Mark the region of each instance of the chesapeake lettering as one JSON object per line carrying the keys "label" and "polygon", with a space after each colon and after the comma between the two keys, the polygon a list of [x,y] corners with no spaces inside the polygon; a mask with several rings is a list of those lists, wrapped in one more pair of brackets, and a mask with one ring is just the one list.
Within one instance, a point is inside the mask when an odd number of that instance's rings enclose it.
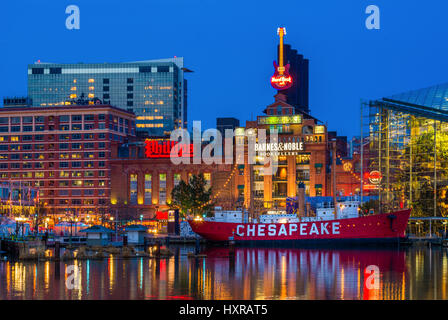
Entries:
{"label": "chesapeake lettering", "polygon": [[262,237],[293,236],[298,235],[302,236],[313,235],[333,235],[340,234],[340,222],[331,222],[309,223],[302,223],[276,224],[239,224],[236,228],[236,235],[240,236],[255,237],[255,236]]}

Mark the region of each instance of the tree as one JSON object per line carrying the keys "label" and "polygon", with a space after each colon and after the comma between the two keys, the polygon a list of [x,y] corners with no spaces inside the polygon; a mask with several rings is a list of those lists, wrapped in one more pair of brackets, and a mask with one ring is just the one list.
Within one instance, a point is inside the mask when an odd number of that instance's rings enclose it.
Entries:
{"label": "tree", "polygon": [[[437,184],[437,191],[436,198],[437,212],[443,216],[448,215],[448,201],[447,196],[448,186],[446,183],[448,175],[448,133],[438,130],[437,135],[436,144],[434,153],[434,130],[422,133],[417,136],[413,136],[408,146],[405,148],[403,153],[397,157],[400,162],[400,170],[396,169],[394,186],[395,190],[399,190],[408,199],[412,198],[412,206],[415,215],[422,216],[432,216],[434,211],[434,154],[436,154]],[[410,187],[410,183],[412,188],[412,197],[409,193]],[[409,175],[412,169],[412,176]]]}
{"label": "tree", "polygon": [[204,176],[202,175],[192,175],[188,183],[181,181],[177,186],[173,188],[171,195],[172,199],[170,206],[173,209],[179,209],[180,213],[184,216],[189,212],[194,215],[202,215],[205,213],[209,213],[213,205],[214,204],[210,201],[212,192],[211,188],[208,188]]}
{"label": "tree", "polygon": [[34,224],[35,222],[34,228],[38,234],[39,229],[39,225],[43,224],[46,217],[46,210],[44,202],[41,200],[37,202],[35,208],[35,213]]}

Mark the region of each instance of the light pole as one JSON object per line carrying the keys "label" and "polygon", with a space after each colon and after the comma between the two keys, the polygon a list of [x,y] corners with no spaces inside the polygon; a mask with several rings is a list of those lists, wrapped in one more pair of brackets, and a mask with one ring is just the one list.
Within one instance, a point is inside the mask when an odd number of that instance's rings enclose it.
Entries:
{"label": "light pole", "polygon": [[[116,220],[114,226],[115,224],[115,242],[117,238],[117,227]],[[114,217],[110,216],[112,217],[109,218],[111,223],[115,222],[114,221]]]}

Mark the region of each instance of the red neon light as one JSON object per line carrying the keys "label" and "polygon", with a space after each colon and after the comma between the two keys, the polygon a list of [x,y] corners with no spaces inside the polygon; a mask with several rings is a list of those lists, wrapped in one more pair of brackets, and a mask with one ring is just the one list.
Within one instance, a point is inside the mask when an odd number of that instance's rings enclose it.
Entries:
{"label": "red neon light", "polygon": [[275,89],[279,90],[283,90],[287,89],[291,87],[293,83],[291,75],[289,75],[289,64],[285,66],[285,71],[284,69],[283,74],[280,74],[278,70],[279,68],[276,64],[275,60],[274,62],[275,70],[276,70],[274,74],[271,78],[271,84]]}
{"label": "red neon light", "polygon": [[366,184],[364,185],[363,186],[363,190],[377,190],[379,187],[376,185],[370,184]]}
{"label": "red neon light", "polygon": [[180,144],[174,141],[165,141],[149,140],[145,140],[145,153],[146,157],[151,158],[170,158],[172,152],[179,157],[193,157],[193,144]]}
{"label": "red neon light", "polygon": [[159,220],[168,220],[168,212],[158,211],[156,213],[156,219]]}

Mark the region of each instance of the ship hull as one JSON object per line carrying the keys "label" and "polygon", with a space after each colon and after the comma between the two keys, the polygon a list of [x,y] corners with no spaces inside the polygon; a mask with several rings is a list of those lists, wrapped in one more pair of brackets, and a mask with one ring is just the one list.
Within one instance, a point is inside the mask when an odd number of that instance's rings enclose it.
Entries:
{"label": "ship hull", "polygon": [[209,221],[188,221],[193,231],[209,241],[220,242],[232,240],[239,244],[274,246],[282,245],[295,246],[311,246],[318,245],[330,247],[336,245],[351,246],[371,244],[384,245],[388,244],[395,245],[404,237],[411,209],[391,213],[366,216],[356,218],[320,221],[289,223],[272,223],[268,224],[256,223],[236,223]]}

